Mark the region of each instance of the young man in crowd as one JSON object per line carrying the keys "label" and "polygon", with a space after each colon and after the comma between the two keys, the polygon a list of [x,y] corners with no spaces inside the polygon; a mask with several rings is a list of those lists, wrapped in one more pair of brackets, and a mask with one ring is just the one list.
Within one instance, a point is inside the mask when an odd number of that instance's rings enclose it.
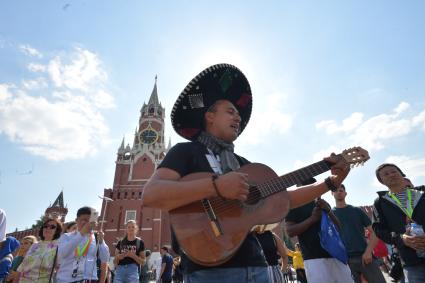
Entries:
{"label": "young man in crowd", "polygon": [[[364,211],[357,207],[347,205],[345,200],[347,193],[343,184],[341,184],[337,191],[332,193],[335,200],[336,206],[333,210],[333,212],[339,220],[341,225],[341,229],[340,231],[349,257],[348,262],[350,268],[354,279],[356,283],[361,283],[361,275],[362,273],[368,282],[381,283],[385,283],[386,282],[380,269],[377,260],[373,258],[372,252],[377,243],[378,239],[372,229],[371,221]],[[370,236],[369,244],[366,242],[365,235],[365,229],[369,230]]]}
{"label": "young man in crowd", "polygon": [[[91,221],[90,217],[94,209],[87,207],[82,207],[77,212],[77,216],[76,221],[78,230],[71,233],[66,233],[61,236],[59,240],[58,253],[58,262],[60,267],[57,273],[56,278],[58,283],[65,283],[76,282],[80,283],[89,282],[97,282],[104,283],[106,278],[107,264],[109,260],[109,249],[104,241],[102,231],[98,232],[96,237],[93,231],[96,225],[96,221]],[[99,256],[101,270],[99,279],[98,276],[97,256]]]}
{"label": "young man in crowd", "polygon": [[161,262],[161,266],[160,277],[161,283],[170,283],[172,282],[173,262],[173,258],[169,253],[168,249],[165,245],[160,249],[160,253],[162,258]]}
{"label": "young man in crowd", "polygon": [[[331,283],[348,283],[353,281],[349,267],[345,264],[330,255],[321,245],[319,235],[321,228],[322,211],[326,211],[337,227],[340,227],[340,223],[330,208],[329,204],[322,199],[317,199],[316,201],[312,201],[300,207],[291,210],[285,219],[286,231],[290,237],[297,236],[304,261],[304,267],[308,283],[320,283],[324,282]],[[313,178],[300,183],[300,185],[312,184],[317,181]]]}
{"label": "young man in crowd", "polygon": [[387,187],[389,191],[382,191],[378,192],[378,197],[374,203],[374,218],[372,226],[377,236],[386,243],[395,245],[400,255],[403,265],[405,275],[409,283],[414,283],[425,282],[425,237],[423,229],[425,222],[425,195],[423,191],[424,186],[418,187],[412,187],[406,182],[404,173],[396,164],[385,163],[376,168],[376,176],[379,182]]}
{"label": "young man in crowd", "polygon": [[[246,159],[235,154],[233,143],[246,127],[250,117],[252,105],[252,96],[249,84],[244,74],[237,67],[227,64],[218,64],[205,69],[188,84],[175,103],[171,115],[172,124],[177,133],[191,142],[180,143],[171,148],[144,188],[143,201],[144,206],[160,208],[167,211],[187,205],[194,202],[215,197],[244,202],[249,194],[248,175],[236,171],[242,166],[249,163]],[[228,282],[269,282],[266,262],[260,246],[252,233],[248,233],[240,247],[230,260],[218,266],[209,267],[195,263],[179,250],[177,241],[173,241],[173,249],[181,254],[184,268],[184,280],[191,283]],[[332,156],[328,160],[332,165],[333,176],[328,177],[327,181],[308,186],[295,191],[288,192],[288,199],[282,205],[296,207],[314,199],[331,189],[336,189],[348,174],[349,170],[348,164],[342,160],[337,161],[336,156]],[[182,177],[195,172],[210,172],[216,174],[209,177],[188,181],[180,181]]]}

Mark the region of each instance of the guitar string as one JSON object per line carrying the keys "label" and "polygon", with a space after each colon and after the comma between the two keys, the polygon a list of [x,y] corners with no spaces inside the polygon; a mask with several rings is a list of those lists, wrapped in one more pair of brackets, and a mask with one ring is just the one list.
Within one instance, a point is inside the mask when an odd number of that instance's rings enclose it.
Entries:
{"label": "guitar string", "polygon": [[[256,186],[258,193],[250,192],[252,197],[248,199],[245,203],[250,202],[255,202],[259,200],[267,197],[275,193],[282,191],[284,186],[287,188],[297,183],[297,181],[312,177],[327,171],[329,170],[329,166],[324,162],[318,162],[301,170],[289,173],[281,177],[277,177],[270,180],[260,185]],[[243,204],[238,200],[224,200],[220,198],[216,197],[211,199],[210,200],[211,206],[215,214],[220,214],[235,208],[235,206],[239,207]],[[308,174],[303,171],[308,171]],[[289,179],[289,183],[287,180],[284,179]]]}
{"label": "guitar string", "polygon": [[[256,193],[254,192],[249,193],[254,197],[249,198],[246,202],[254,202],[261,199],[278,192],[282,190],[282,183],[287,188],[295,184],[298,180],[308,178],[319,174],[330,169],[328,167],[325,163],[324,169],[322,164],[317,164],[318,170],[316,170],[314,166],[309,169],[310,167],[305,168],[309,173],[309,174],[299,171],[304,173],[304,175],[300,173],[293,172],[281,177],[277,177],[270,180],[262,184],[257,186],[257,196],[259,192],[260,197],[253,195]],[[210,203],[211,203],[215,212],[219,213],[223,212],[223,209],[232,208],[236,205],[240,206],[241,202],[237,200],[223,200],[219,198],[210,199]]]}
{"label": "guitar string", "polygon": [[[293,172],[287,174],[281,177],[277,177],[270,180],[256,187],[260,193],[260,197],[253,197],[246,201],[251,201],[255,202],[259,200],[267,197],[275,193],[282,191],[282,185],[283,179],[288,178],[291,180],[292,184],[287,186],[287,188],[297,183],[298,180],[301,180],[315,176],[330,170],[330,168],[325,161],[320,161],[309,166],[305,167]],[[219,214],[230,210],[235,208],[236,206],[241,208],[242,202],[238,200],[224,200],[220,198],[216,197],[211,199],[210,200],[212,210],[213,209],[214,213]],[[350,165],[359,164],[360,160],[359,161],[358,157],[355,163],[353,157]],[[307,171],[311,174],[305,174],[304,171]],[[261,192],[267,192],[264,196]],[[302,178],[296,179],[298,178],[300,174]],[[270,185],[279,186],[277,188]],[[319,167],[316,172],[316,168]],[[302,176],[303,172],[305,176]],[[299,175],[294,177],[293,175]]]}

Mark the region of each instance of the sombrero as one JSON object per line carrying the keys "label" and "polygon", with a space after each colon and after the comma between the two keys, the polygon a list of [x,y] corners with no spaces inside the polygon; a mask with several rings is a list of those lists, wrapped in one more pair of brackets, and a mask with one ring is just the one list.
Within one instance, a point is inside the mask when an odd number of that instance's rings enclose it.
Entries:
{"label": "sombrero", "polygon": [[173,107],[171,114],[171,120],[174,130],[182,137],[189,140],[195,140],[203,129],[204,114],[217,100],[227,100],[233,103],[239,112],[241,119],[239,135],[244,130],[250,118],[252,107],[252,95],[249,83],[244,74],[235,66],[228,64],[219,64],[208,67],[191,80],[178,97]]}

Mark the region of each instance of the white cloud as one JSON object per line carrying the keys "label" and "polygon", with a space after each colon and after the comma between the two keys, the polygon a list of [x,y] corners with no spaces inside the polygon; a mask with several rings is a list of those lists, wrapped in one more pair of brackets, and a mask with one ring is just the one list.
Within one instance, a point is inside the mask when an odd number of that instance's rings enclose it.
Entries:
{"label": "white cloud", "polygon": [[364,114],[356,112],[352,114],[339,125],[336,121],[332,120],[321,121],[316,124],[316,129],[324,129],[328,135],[339,133],[345,134],[354,145],[359,145],[363,146],[369,150],[379,150],[384,148],[389,140],[409,134],[413,128],[421,123],[425,122],[425,113],[423,112],[418,115],[411,118],[403,117],[409,107],[409,104],[405,102],[401,102],[390,114],[380,114],[363,121]]}
{"label": "white cloud", "polygon": [[33,97],[22,91],[17,91],[7,99],[0,101],[0,131],[7,135],[11,140],[22,144],[24,149],[36,155],[42,156],[48,159],[56,160],[82,158],[95,152],[106,136],[108,131],[101,114],[94,108],[90,104],[84,97],[75,97],[70,94],[54,101],[50,101],[43,97]]}
{"label": "white cloud", "polygon": [[98,90],[93,96],[93,101],[96,106],[100,108],[110,108],[114,107],[114,101],[112,95],[111,95],[107,92],[106,91],[101,89],[102,90]]}
{"label": "white cloud", "polygon": [[29,70],[33,72],[45,72],[46,70],[46,66],[41,64],[35,63],[29,63],[27,67],[28,69]]}
{"label": "white cloud", "polygon": [[[47,69],[51,79],[54,83],[56,87],[64,87],[77,90],[86,91],[90,88],[92,83],[104,83],[108,77],[101,67],[101,63],[97,55],[85,49],[77,48],[70,58],[65,58],[58,56],[49,62]],[[70,61],[68,64],[61,61]]]}
{"label": "white cloud", "polygon": [[414,184],[414,179],[420,177],[425,177],[425,160],[424,158],[420,159],[415,159],[411,157],[403,155],[399,156],[390,156],[386,159],[385,163],[393,163],[400,167],[400,168],[412,181]]}
{"label": "white cloud", "polygon": [[[24,150],[51,160],[78,159],[94,154],[108,142],[108,129],[101,111],[102,109],[114,107],[114,99],[106,87],[107,81],[106,73],[98,56],[87,50],[76,48],[69,54],[63,54],[52,59],[46,65],[30,63],[27,68],[42,75],[35,79],[23,79],[20,86],[9,84],[0,84],[0,133],[4,134],[11,140],[21,145]],[[40,96],[36,91],[41,88],[45,88]]]}
{"label": "white cloud", "polygon": [[266,107],[267,111],[266,113],[262,112],[253,112],[247,127],[239,139],[240,144],[251,145],[257,145],[260,143],[288,132],[292,126],[293,122],[293,118],[291,114],[283,113],[278,107],[283,104],[284,95],[276,93],[263,98],[267,103]]}
{"label": "white cloud", "polygon": [[19,48],[25,55],[33,57],[42,58],[43,56],[38,50],[34,48],[29,45],[19,45]]}
{"label": "white cloud", "polygon": [[409,104],[405,102],[401,102],[394,110],[394,113],[395,111],[396,115],[398,115],[406,111],[410,106]]}
{"label": "white cloud", "polygon": [[3,101],[5,101],[11,97],[12,95],[9,90],[9,89],[14,87],[13,85],[1,84],[0,85],[0,104]]}
{"label": "white cloud", "polygon": [[22,81],[22,85],[25,89],[29,90],[33,90],[43,88],[49,87],[45,78],[39,77],[41,78],[39,78],[32,80],[24,80]]}
{"label": "white cloud", "polygon": [[415,128],[417,126],[419,127],[420,127],[420,125],[425,132],[425,110],[423,111],[417,115],[412,119],[412,124]]}
{"label": "white cloud", "polygon": [[361,124],[363,120],[363,113],[355,112],[350,115],[351,116],[343,120],[341,126],[338,126],[336,122],[332,120],[328,120],[322,121],[316,124],[316,128],[319,129],[324,128],[327,133],[329,134],[333,134],[339,132],[350,132]]}

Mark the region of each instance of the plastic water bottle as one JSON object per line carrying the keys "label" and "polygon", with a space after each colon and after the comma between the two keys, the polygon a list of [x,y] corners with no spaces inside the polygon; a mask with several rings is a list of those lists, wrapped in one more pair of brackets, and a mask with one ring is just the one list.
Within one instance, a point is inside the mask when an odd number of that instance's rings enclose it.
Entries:
{"label": "plastic water bottle", "polygon": [[[411,231],[410,229],[411,235],[424,235],[425,233],[423,229],[422,225],[420,225],[416,223],[412,223],[411,226]],[[423,258],[425,258],[425,250],[419,250],[421,251],[416,251],[418,257]]]}

